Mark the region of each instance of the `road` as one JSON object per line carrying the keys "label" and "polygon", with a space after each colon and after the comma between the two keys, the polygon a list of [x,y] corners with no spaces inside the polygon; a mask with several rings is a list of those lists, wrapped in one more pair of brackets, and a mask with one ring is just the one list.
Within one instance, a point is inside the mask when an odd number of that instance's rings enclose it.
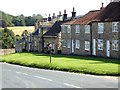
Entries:
{"label": "road", "polygon": [[[97,76],[91,75],[79,74],[66,72],[50,70],[39,69],[26,67],[15,65],[8,64],[4,63],[0,63],[0,68],[2,68],[2,73],[1,75],[0,73],[0,77],[2,77],[2,84],[2,88],[118,88],[118,79],[113,77]],[[1,66],[2,64],[2,67]]]}

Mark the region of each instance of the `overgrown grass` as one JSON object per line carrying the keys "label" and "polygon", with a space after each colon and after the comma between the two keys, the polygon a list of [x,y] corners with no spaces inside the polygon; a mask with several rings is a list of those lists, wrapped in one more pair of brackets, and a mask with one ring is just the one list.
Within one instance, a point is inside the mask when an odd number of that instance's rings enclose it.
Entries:
{"label": "overgrown grass", "polygon": [[73,56],[59,55],[53,55],[52,57],[52,61],[51,65],[49,59],[50,61],[49,55],[40,54],[36,53],[15,53],[17,54],[13,54],[7,55],[2,57],[1,61],[4,62],[15,64],[17,64],[30,67],[41,68],[47,69],[58,70],[73,72],[83,73],[90,74],[100,75],[104,75],[119,76],[120,74],[119,69],[118,71],[118,66],[120,63],[120,62],[116,60],[100,58],[92,57]]}
{"label": "overgrown grass", "polygon": [[21,35],[24,30],[26,30],[30,33],[34,31],[34,26],[18,26],[14,27],[6,27],[11,30],[16,34],[14,35]]}

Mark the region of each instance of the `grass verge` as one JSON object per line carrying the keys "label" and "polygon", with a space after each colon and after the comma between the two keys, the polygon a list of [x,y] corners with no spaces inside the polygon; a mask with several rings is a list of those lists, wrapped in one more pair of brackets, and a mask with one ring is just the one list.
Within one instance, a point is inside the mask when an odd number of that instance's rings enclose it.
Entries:
{"label": "grass verge", "polygon": [[15,53],[17,54],[13,54],[7,55],[2,57],[0,61],[3,62],[5,62],[15,64],[31,67],[38,68],[46,69],[57,70],[72,72],[83,73],[88,74],[101,75],[118,76],[120,75],[120,73],[118,69],[118,65],[120,65],[120,62],[116,60],[102,58],[90,57],[74,56],[58,55],[53,55],[52,57],[52,61],[51,65],[49,59],[49,55],[40,54],[36,53]]}

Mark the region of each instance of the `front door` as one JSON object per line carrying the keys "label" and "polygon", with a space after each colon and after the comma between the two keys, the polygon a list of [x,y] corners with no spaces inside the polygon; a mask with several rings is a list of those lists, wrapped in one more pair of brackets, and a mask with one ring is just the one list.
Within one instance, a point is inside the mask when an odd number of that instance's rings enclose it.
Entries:
{"label": "front door", "polygon": [[74,40],[72,40],[72,53],[74,53]]}
{"label": "front door", "polygon": [[110,57],[110,41],[108,39],[106,42],[106,56],[109,57]]}
{"label": "front door", "polygon": [[93,39],[93,53],[91,54],[96,55],[96,41],[97,40]]}

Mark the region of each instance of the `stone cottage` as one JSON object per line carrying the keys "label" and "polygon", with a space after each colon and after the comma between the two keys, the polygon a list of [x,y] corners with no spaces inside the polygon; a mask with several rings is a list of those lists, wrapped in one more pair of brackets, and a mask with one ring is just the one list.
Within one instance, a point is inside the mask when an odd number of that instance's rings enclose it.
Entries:
{"label": "stone cottage", "polygon": [[105,57],[116,58],[120,58],[120,12],[119,14],[120,10],[120,2],[111,2],[110,4],[106,6],[102,12],[100,12],[100,13],[96,18],[92,24],[92,55],[97,56]]}

